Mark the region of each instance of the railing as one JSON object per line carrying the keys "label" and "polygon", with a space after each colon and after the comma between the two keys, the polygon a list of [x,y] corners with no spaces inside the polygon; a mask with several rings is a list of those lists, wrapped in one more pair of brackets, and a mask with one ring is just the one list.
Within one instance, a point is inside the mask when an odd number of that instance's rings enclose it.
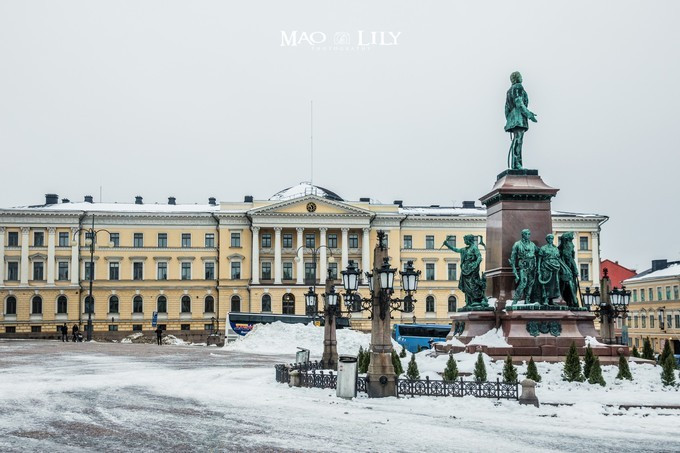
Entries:
{"label": "railing", "polygon": [[[501,382],[498,378],[496,382],[484,381],[466,381],[462,379],[454,381],[432,380],[427,377],[423,380],[396,379],[396,385],[397,396],[431,396],[456,397],[471,396],[483,398],[510,399],[519,399],[519,384],[515,382]],[[280,383],[290,383],[290,371],[296,370],[300,372],[300,386],[311,388],[336,389],[338,376],[331,371],[322,371],[320,361],[286,365],[280,364],[275,365],[276,375],[276,381]],[[357,392],[367,393],[368,377],[357,377]]]}
{"label": "railing", "polygon": [[497,398],[518,399],[518,382],[502,382],[497,379],[497,382],[481,381],[464,381],[463,378],[457,381],[431,380],[427,378],[423,380],[397,379],[397,394],[405,396],[448,396],[455,397],[472,396],[486,398]]}

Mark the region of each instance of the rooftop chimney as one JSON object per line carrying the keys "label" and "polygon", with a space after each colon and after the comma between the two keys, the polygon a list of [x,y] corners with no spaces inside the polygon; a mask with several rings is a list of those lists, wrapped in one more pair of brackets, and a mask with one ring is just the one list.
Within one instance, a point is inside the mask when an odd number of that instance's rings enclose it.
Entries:
{"label": "rooftop chimney", "polygon": [[363,197],[358,200],[361,202],[371,203],[370,202],[370,198],[364,197]]}
{"label": "rooftop chimney", "polygon": [[45,194],[45,203],[46,205],[57,204],[59,201],[58,195],[56,194]]}
{"label": "rooftop chimney", "polygon": [[399,206],[400,208],[403,207],[403,200],[395,200],[394,199],[393,204]]}
{"label": "rooftop chimney", "polygon": [[135,199],[135,204],[141,204],[139,205],[143,204],[143,200],[142,196],[136,196]]}
{"label": "rooftop chimney", "polygon": [[209,197],[208,202],[209,200],[209,205],[214,206],[216,206],[216,198],[214,197]]}
{"label": "rooftop chimney", "polygon": [[174,197],[168,197],[168,204],[171,205],[176,205],[176,198]]}
{"label": "rooftop chimney", "polygon": [[67,198],[62,198],[62,203],[68,203],[71,201]]}
{"label": "rooftop chimney", "polygon": [[652,260],[652,268],[651,270],[652,272],[664,269],[668,267],[668,263],[667,259],[661,259],[659,260]]}
{"label": "rooftop chimney", "polygon": [[244,202],[247,203],[252,203],[253,201],[253,196],[251,195],[246,195],[244,198]]}
{"label": "rooftop chimney", "polygon": [[85,195],[84,198],[84,202],[91,203],[93,203],[93,196],[89,195]]}
{"label": "rooftop chimney", "polygon": [[439,206],[441,205],[433,204],[431,205],[430,206],[430,207],[435,208],[441,207]]}
{"label": "rooftop chimney", "polygon": [[475,201],[463,201],[463,203],[462,207],[467,209],[471,209],[475,208]]}

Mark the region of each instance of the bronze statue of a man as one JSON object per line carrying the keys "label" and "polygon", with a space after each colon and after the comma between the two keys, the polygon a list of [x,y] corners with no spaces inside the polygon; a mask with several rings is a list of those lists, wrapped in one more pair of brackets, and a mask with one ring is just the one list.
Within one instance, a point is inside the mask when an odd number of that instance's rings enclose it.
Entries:
{"label": "bronze statue of a man", "polygon": [[531,233],[529,229],[524,229],[521,233],[521,239],[513,245],[510,259],[510,263],[512,268],[516,283],[518,283],[512,304],[516,304],[520,298],[524,298],[526,304],[533,303],[534,295],[534,287],[536,279],[538,247],[530,240]]}
{"label": "bronze statue of a man", "polygon": [[562,267],[562,263],[560,259],[560,251],[554,244],[554,235],[549,233],[546,237],[546,244],[539,249],[538,268],[538,280],[541,290],[541,297],[540,301],[541,305],[553,304],[553,299],[561,297],[560,288],[560,272]]}
{"label": "bronze statue of a man", "polygon": [[566,232],[560,236],[558,248],[560,252],[560,257],[562,265],[562,269],[560,273],[560,292],[567,305],[571,307],[578,307],[578,268],[575,259],[575,251],[573,242],[574,236],[573,232]]}
{"label": "bronze statue of a man", "polygon": [[522,169],[522,153],[523,135],[529,129],[528,120],[537,122],[535,114],[527,109],[529,103],[528,96],[522,85],[522,75],[517,71],[510,74],[511,86],[506,95],[505,113],[506,119],[505,131],[511,133],[512,139],[508,157],[508,167],[511,169]]}
{"label": "bronze statue of a man", "polygon": [[485,295],[486,285],[484,278],[480,277],[480,269],[482,257],[476,242],[476,236],[469,234],[464,236],[465,248],[457,248],[449,243],[449,237],[445,240],[443,245],[455,252],[461,254],[461,276],[459,280],[459,288],[465,295],[465,303],[466,308],[484,308],[488,307],[488,301]]}

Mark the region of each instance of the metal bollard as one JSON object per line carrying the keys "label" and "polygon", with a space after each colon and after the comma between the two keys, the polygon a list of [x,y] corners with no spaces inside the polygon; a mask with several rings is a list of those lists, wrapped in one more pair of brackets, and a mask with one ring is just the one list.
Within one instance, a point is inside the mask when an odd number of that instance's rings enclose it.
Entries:
{"label": "metal bollard", "polygon": [[539,401],[535,393],[536,382],[530,379],[524,379],[521,383],[522,388],[522,392],[519,398],[519,404],[526,405],[534,405],[535,407],[539,407]]}

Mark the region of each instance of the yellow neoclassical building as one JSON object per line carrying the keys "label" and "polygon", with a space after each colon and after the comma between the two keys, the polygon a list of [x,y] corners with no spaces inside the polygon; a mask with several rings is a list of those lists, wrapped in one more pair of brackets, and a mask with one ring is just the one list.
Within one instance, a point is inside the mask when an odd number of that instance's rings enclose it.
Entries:
{"label": "yellow neoclassical building", "polygon": [[[94,336],[114,336],[150,329],[154,311],[164,329],[193,337],[203,335],[213,327],[213,317],[223,324],[228,312],[305,314],[304,296],[311,280],[324,286],[328,270],[337,277],[351,259],[368,271],[378,229],[386,232],[393,266],[400,267],[411,259],[422,274],[414,313],[395,313],[395,321],[449,323],[451,314],[465,301],[458,287],[459,255],[440,247],[447,236],[452,236],[459,247],[465,234],[485,235],[485,209],[467,201],[461,206],[407,206],[398,200],[386,205],[367,198],[349,202],[330,190],[302,182],[261,201],[247,195],[242,202],[218,202],[211,197],[208,204],[177,204],[172,196],[166,204],[146,203],[138,196],[134,203],[95,203],[89,195],[81,202],[61,200],[55,195],[47,195],[44,204],[0,210],[0,298],[0,335],[33,336],[54,335],[59,324],[85,324],[87,317],[85,311],[90,272],[93,272]],[[599,281],[599,242],[601,225],[607,218],[601,215],[553,212],[554,233],[575,232],[582,286],[592,286]],[[83,230],[91,227],[93,219],[96,236],[93,266],[90,270],[90,248]],[[351,326],[361,329],[369,328],[368,315],[354,313]],[[362,296],[368,294],[367,286],[363,286]]]}
{"label": "yellow neoclassical building", "polygon": [[653,260],[651,268],[622,282],[631,293],[627,323],[629,334],[629,345],[637,347],[641,352],[644,339],[648,337],[655,352],[660,353],[663,349],[666,341],[670,341],[675,354],[680,354],[680,261],[670,262],[666,260]]}

